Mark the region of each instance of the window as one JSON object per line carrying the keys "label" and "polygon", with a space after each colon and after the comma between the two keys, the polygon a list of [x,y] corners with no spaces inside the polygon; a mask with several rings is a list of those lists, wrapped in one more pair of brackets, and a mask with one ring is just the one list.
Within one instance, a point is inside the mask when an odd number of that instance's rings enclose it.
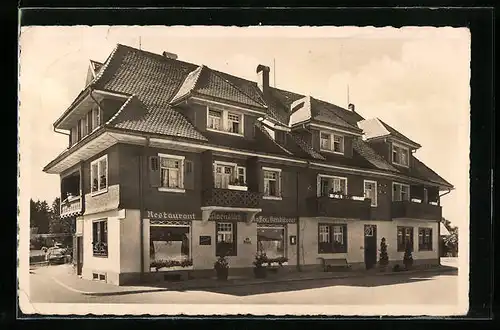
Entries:
{"label": "window", "polygon": [[260,254],[265,254],[269,258],[276,258],[285,257],[285,230],[284,226],[266,226],[258,225],[257,230],[257,252]]}
{"label": "window", "polygon": [[94,108],[92,111],[92,130],[95,130],[98,126],[99,128],[100,122],[100,112],[99,108]]}
{"label": "window", "polygon": [[430,228],[419,228],[419,251],[432,251],[432,229]]}
{"label": "window", "polygon": [[216,256],[236,256],[237,254],[236,245],[237,247],[236,240],[236,233],[235,231],[236,223],[226,222],[217,222],[216,225],[217,238],[216,249]]}
{"label": "window", "polygon": [[214,162],[214,184],[215,188],[220,188],[227,189],[232,188],[229,186],[246,186],[246,172],[245,167],[237,166],[237,164],[232,163],[218,162]]}
{"label": "window", "polygon": [[167,270],[172,267],[179,266],[185,266],[190,260],[190,245],[191,237],[189,225],[170,225],[150,225],[150,266],[152,271],[160,270]]}
{"label": "window", "polygon": [[321,132],[320,135],[320,149],[324,151],[331,151],[336,153],[343,154],[344,152],[344,137],[341,135],[329,133]]}
{"label": "window", "polygon": [[96,160],[91,163],[91,192],[94,193],[99,192],[106,191],[108,186],[108,182],[107,155],[106,155]]}
{"label": "window", "polygon": [[85,137],[88,133],[87,121],[87,117],[85,116],[79,121],[80,125],[81,138]]}
{"label": "window", "polygon": [[207,127],[211,129],[217,130],[221,130],[222,128],[222,111],[209,110],[209,113]]}
{"label": "window", "polygon": [[347,193],[347,180],[346,178],[330,176],[323,175],[319,175],[319,187],[318,196],[327,196],[331,198],[343,198]]}
{"label": "window", "polygon": [[226,110],[217,110],[208,108],[207,121],[207,129],[238,135],[243,135],[243,115],[234,112],[230,112]]}
{"label": "window", "polygon": [[318,253],[347,253],[347,225],[343,224],[336,225],[328,224],[318,224]]}
{"label": "window", "polygon": [[410,186],[406,184],[397,183],[393,183],[393,201],[408,201],[410,198]]}
{"label": "window", "polygon": [[377,207],[377,182],[375,181],[365,180],[364,183],[364,197],[367,198],[371,199],[371,206]]}
{"label": "window", "polygon": [[404,252],[406,247],[410,247],[411,251],[413,251],[413,228],[411,227],[399,227],[398,225],[397,230],[397,251],[400,252]]}
{"label": "window", "polygon": [[281,198],[281,170],[268,168],[263,168],[264,182],[264,198]]}
{"label": "window", "polygon": [[392,146],[392,159],[393,163],[404,166],[408,166],[409,164],[409,150],[408,148],[403,146],[397,145],[393,143]]}
{"label": "window", "polygon": [[160,180],[162,188],[173,189],[184,189],[183,167],[184,169],[184,156],[166,155],[160,155]]}
{"label": "window", "polygon": [[73,145],[77,143],[78,141],[78,130],[77,126],[76,126],[71,129],[70,137],[71,141],[71,145]]}
{"label": "window", "polygon": [[108,236],[107,229],[107,220],[98,220],[93,222],[93,228],[92,232],[93,242],[93,256],[108,257],[108,247],[107,240]]}

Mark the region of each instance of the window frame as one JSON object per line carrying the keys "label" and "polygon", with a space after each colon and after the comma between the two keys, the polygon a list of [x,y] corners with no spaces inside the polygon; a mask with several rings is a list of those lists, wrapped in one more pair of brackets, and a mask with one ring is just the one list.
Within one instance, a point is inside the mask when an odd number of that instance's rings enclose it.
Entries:
{"label": "window frame", "polygon": [[[168,154],[158,153],[159,161],[159,165],[158,163],[160,174],[160,187],[158,187],[158,191],[166,192],[185,193],[185,177],[184,173],[185,167],[185,156]],[[180,162],[179,173],[180,178],[179,181],[179,186],[181,186],[177,188],[171,187],[167,187],[163,186],[163,181],[161,180],[162,176],[162,171],[165,167],[162,167],[162,159],[166,159],[178,161]]]}
{"label": "window frame", "polygon": [[257,233],[256,237],[257,247],[257,252],[258,254],[262,252],[262,251],[263,250],[259,251],[259,238],[258,240],[259,234],[259,228],[260,230],[267,229],[271,229],[278,230],[282,231],[283,235],[282,241],[283,247],[283,257],[287,257],[288,253],[287,234],[287,226],[285,225],[271,225],[257,224],[256,229]]}
{"label": "window frame", "polygon": [[[411,249],[412,253],[414,250],[414,228],[410,226],[397,226],[397,241],[396,239],[397,245],[397,252],[405,252],[406,242],[406,237],[410,237]],[[402,242],[400,242],[399,238],[400,234],[399,236],[400,231],[402,231]],[[410,230],[411,234],[410,236],[406,236],[407,230]]]}
{"label": "window frame", "polygon": [[[108,258],[109,254],[109,249],[108,240],[109,236],[108,223],[108,219],[97,219],[92,221],[92,256],[95,257],[104,258]],[[95,249],[95,245],[98,243],[104,243],[104,252],[100,253],[96,253]],[[104,225],[103,228],[105,228],[105,239],[103,242],[102,238],[102,234],[101,223],[105,224]],[[97,232],[94,231],[94,225],[97,224]],[[98,236],[96,242],[96,235]]]}
{"label": "window frame", "polygon": [[[391,159],[393,164],[404,167],[409,167],[410,159],[410,148],[404,145],[398,143],[392,142],[391,145]],[[402,154],[401,150],[406,150],[406,164],[405,164],[401,162],[402,156]],[[394,160],[394,152],[396,151],[397,158],[397,161]],[[397,150],[400,150],[399,153]]]}
{"label": "window frame", "polygon": [[[107,192],[108,191],[109,183],[109,166],[108,155],[106,154],[96,159],[90,163],[90,181],[91,195],[94,196],[102,194]],[[101,172],[100,169],[102,160],[106,160],[106,185],[105,187],[100,189],[100,177],[99,173]],[[97,190],[94,190],[94,186],[93,184],[94,180],[93,173],[93,168],[94,164],[97,164],[97,169],[98,183]]]}
{"label": "window frame", "polygon": [[[411,200],[411,196],[410,185],[408,184],[397,182],[393,182],[392,185],[392,201],[395,202],[409,201]],[[402,187],[407,187],[408,189],[408,198],[406,199],[402,199],[402,189],[400,189],[400,193],[401,195],[399,200],[395,200],[395,195],[394,186],[395,186],[398,185]]]}
{"label": "window frame", "polygon": [[[226,188],[222,187],[216,187],[216,175],[217,175],[216,171],[218,166],[222,166],[223,167],[227,166],[233,168],[233,171],[230,182],[235,179],[239,179],[239,170],[242,169],[243,171],[243,183],[245,184],[241,184],[238,186],[247,187],[246,167],[244,166],[239,165],[236,163],[222,161],[214,160],[213,163],[213,170],[214,180],[213,184],[214,188],[221,189],[232,189],[228,187]],[[235,184],[228,183],[228,186],[234,186]]]}
{"label": "window frame", "polygon": [[[262,167],[263,189],[263,199],[272,200],[282,200],[282,169],[278,168]],[[265,172],[273,172],[277,173],[278,178],[276,179],[277,185],[277,196],[273,195],[266,195],[265,188],[266,183],[265,185],[266,180],[270,180],[271,179],[266,179],[265,174]]]}
{"label": "window frame", "polygon": [[[216,257],[222,256],[221,255],[221,250],[222,248],[220,244],[231,244],[232,246],[229,253],[224,256],[237,256],[237,232],[235,227],[237,226],[237,222],[225,221],[216,221],[215,224],[215,251]],[[219,239],[219,233],[221,233],[225,234],[229,233],[231,234],[232,242],[229,243],[225,242],[219,242],[218,237]],[[219,225],[230,225],[231,227],[231,231],[219,231]]]}
{"label": "window frame", "polygon": [[378,185],[377,181],[373,180],[364,180],[363,185],[364,197],[367,198],[366,193],[366,184],[369,183],[374,184],[374,200],[371,200],[371,206],[373,207],[377,207],[378,203]]}
{"label": "window frame", "polygon": [[[335,180],[337,179],[341,181],[341,183],[343,179],[345,182],[345,188],[344,195],[348,195],[348,179],[347,177],[343,177],[331,175],[322,174],[318,174],[317,179],[317,197],[329,197],[329,191],[326,196],[322,195],[321,183],[321,179],[328,179]],[[333,182],[332,184],[332,190],[333,188]],[[335,190],[333,193],[335,194]]]}
{"label": "window frame", "polygon": [[[206,129],[209,131],[226,134],[230,135],[243,137],[245,135],[244,122],[245,117],[243,113],[233,110],[221,109],[216,107],[210,106],[206,106]],[[220,129],[217,129],[209,127],[210,117],[210,111],[221,112],[220,123]],[[239,126],[240,132],[236,133],[229,131],[229,124],[230,122],[229,115],[239,116]]]}
{"label": "window frame", "polygon": [[[418,230],[418,243],[419,251],[433,251],[433,231],[431,227],[419,227]],[[425,237],[428,236],[430,241],[426,242],[425,241]],[[420,237],[422,237],[422,241],[421,243]],[[428,235],[425,234],[428,233]]]}
{"label": "window frame", "polygon": [[[320,147],[320,151],[324,152],[328,152],[336,154],[343,155],[345,154],[345,136],[342,134],[324,131],[320,131]],[[321,137],[324,133],[325,134],[329,136],[330,147],[329,149],[325,149],[323,148],[322,137]],[[341,151],[335,151],[335,140],[336,136],[341,138]]]}
{"label": "window frame", "polygon": [[[347,224],[343,223],[318,223],[318,254],[331,254],[348,253],[348,244]],[[340,249],[336,249],[334,244],[335,240],[335,227],[339,227],[342,239],[342,246]],[[327,237],[328,241],[323,243],[322,236]],[[322,227],[328,229],[325,231],[321,231]]]}

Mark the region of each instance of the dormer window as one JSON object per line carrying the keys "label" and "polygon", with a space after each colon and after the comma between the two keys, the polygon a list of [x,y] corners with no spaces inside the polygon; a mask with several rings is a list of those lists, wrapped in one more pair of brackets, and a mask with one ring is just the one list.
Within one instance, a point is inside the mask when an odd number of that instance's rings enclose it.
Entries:
{"label": "dormer window", "polygon": [[208,109],[207,122],[207,129],[210,130],[235,135],[244,135],[243,122],[243,115],[239,113],[225,110],[212,109]]}
{"label": "dormer window", "polygon": [[409,148],[401,145],[395,144],[393,142],[392,147],[392,162],[395,164],[408,167],[409,165]]}
{"label": "dormer window", "polygon": [[320,147],[321,151],[333,152],[336,153],[340,154],[344,154],[344,138],[342,135],[330,133],[322,132],[320,134]]}

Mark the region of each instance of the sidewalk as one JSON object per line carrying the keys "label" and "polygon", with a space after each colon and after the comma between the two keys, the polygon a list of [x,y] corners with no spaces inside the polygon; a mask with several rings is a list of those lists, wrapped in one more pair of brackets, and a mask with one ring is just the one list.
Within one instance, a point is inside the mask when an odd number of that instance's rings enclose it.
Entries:
{"label": "sidewalk", "polygon": [[303,281],[333,279],[374,276],[384,276],[413,274],[444,273],[457,270],[456,268],[445,266],[421,270],[415,270],[400,272],[375,272],[359,271],[337,272],[315,272],[293,273],[282,276],[278,278],[274,277],[264,279],[246,278],[230,278],[226,281],[221,282],[214,279],[206,279],[188,280],[180,282],[165,282],[153,283],[137,286],[117,286],[101,282],[81,279],[72,272],[71,266],[65,265],[39,268],[34,271],[38,274],[48,276],[60,285],[71,291],[86,295],[102,296],[152,292],[171,291],[177,291],[209,289],[237,286],[257,285],[273,283],[281,283],[295,281]]}

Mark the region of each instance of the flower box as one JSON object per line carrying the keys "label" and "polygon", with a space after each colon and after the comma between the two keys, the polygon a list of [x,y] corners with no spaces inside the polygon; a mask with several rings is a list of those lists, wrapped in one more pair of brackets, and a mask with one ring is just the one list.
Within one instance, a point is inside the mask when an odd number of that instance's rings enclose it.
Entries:
{"label": "flower box", "polygon": [[[268,263],[267,266],[270,267],[279,267],[280,265],[278,262],[270,262],[272,263]],[[282,262],[282,264],[281,265],[284,266],[288,265],[288,262]]]}
{"label": "flower box", "polygon": [[248,187],[247,186],[233,185],[228,185],[228,189],[232,190],[247,191],[248,191]]}
{"label": "flower box", "polygon": [[[193,268],[193,266],[188,266],[184,267],[180,266],[174,266],[170,267],[163,267],[158,269],[158,272],[162,271],[175,271],[192,270]],[[151,272],[157,272],[156,268],[152,267],[150,269]]]}

